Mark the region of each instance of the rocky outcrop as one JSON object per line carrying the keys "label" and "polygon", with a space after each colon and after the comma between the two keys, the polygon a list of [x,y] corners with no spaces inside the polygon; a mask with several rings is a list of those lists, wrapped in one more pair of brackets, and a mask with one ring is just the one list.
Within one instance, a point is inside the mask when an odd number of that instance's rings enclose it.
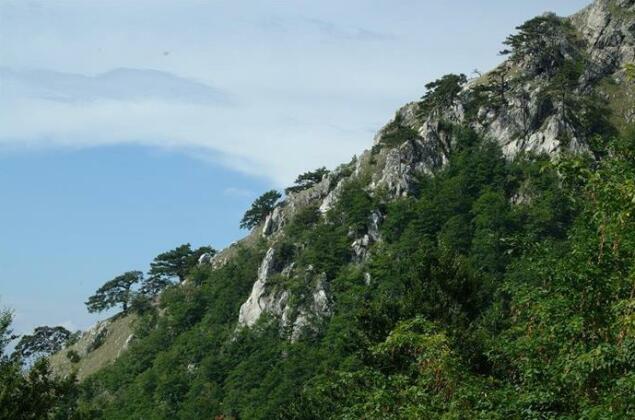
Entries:
{"label": "rocky outcrop", "polygon": [[283,327],[291,327],[290,339],[294,341],[298,339],[305,333],[312,330],[319,320],[331,315],[331,303],[328,297],[327,290],[327,280],[325,274],[321,274],[317,279],[316,284],[311,294],[311,299],[309,305],[301,307],[294,321],[290,324],[289,318],[293,311],[288,306],[282,316],[282,321]]}
{"label": "rocky outcrop", "polygon": [[[380,130],[374,138],[372,150],[364,151],[351,162],[336,169],[310,188],[290,194],[267,218],[258,234],[271,244],[276,242],[296,211],[309,206],[317,206],[323,215],[335,206],[343,188],[352,179],[368,180],[364,187],[369,193],[393,199],[414,194],[420,175],[430,175],[443,168],[456,146],[456,126],[468,126],[483,136],[499,143],[505,156],[511,158],[525,152],[556,154],[563,151],[580,152],[588,150],[588,134],[579,123],[568,118],[565,99],[553,94],[553,79],[563,61],[584,59],[584,71],[573,78],[573,85],[568,86],[566,95],[582,104],[594,95],[604,95],[599,86],[602,81],[624,81],[624,64],[635,62],[635,0],[596,0],[593,4],[566,20],[573,26],[563,25],[551,40],[557,59],[546,59],[533,53],[502,63],[494,71],[467,82],[450,105],[445,102],[424,113],[419,102],[409,103],[397,111],[395,118]],[[282,327],[290,330],[292,339],[314,323],[314,318],[329,315],[328,280],[311,271],[298,273],[293,262],[277,273],[273,246],[264,257],[250,296],[240,309],[239,322],[240,326],[251,326],[266,312],[280,319]],[[370,215],[367,232],[350,234],[352,262],[363,264],[371,255],[373,244],[381,240],[379,233],[382,216],[378,211]],[[270,284],[270,277],[275,274],[290,280],[306,281],[308,294],[301,303],[284,288]],[[627,122],[635,122],[635,89],[632,89],[631,105],[625,106],[621,116]],[[492,80],[502,74],[503,93],[492,90]],[[371,274],[364,273],[365,284],[372,284]],[[513,201],[519,203],[530,198],[518,195]],[[562,22],[551,15],[545,15],[546,19]],[[629,103],[627,92],[623,102]]]}
{"label": "rocky outcrop", "polygon": [[272,235],[278,231],[285,225],[286,219],[284,212],[284,208],[282,205],[275,207],[273,211],[267,216],[263,225],[262,232],[262,236],[267,237]]}
{"label": "rocky outcrop", "polygon": [[[394,119],[377,133],[374,140],[375,147],[379,146],[390,128],[398,123],[418,132],[419,138],[413,138],[380,153],[378,171],[373,178],[372,189],[386,188],[393,197],[408,195],[413,190],[413,181],[419,173],[432,173],[446,163],[448,154],[453,145],[446,126],[454,124],[469,125],[484,135],[499,142],[506,156],[511,158],[522,152],[557,153],[564,150],[578,152],[587,150],[586,139],[583,132],[571,124],[557,101],[553,103],[545,99],[549,75],[540,73],[541,67],[537,65],[535,56],[527,55],[518,64],[508,61],[500,65],[496,70],[509,75],[523,71],[532,76],[510,85],[504,95],[504,104],[490,105],[481,105],[474,116],[468,116],[465,110],[470,101],[471,90],[489,78],[489,74],[469,82],[451,107],[437,110],[422,118],[417,109],[418,103],[410,103],[400,109]],[[635,2],[631,0],[596,0],[592,5],[568,19],[574,27],[581,46],[563,36],[554,40],[563,58],[572,58],[581,47],[585,63],[585,70],[576,87],[571,88],[571,94],[582,98],[589,95],[594,83],[608,77],[616,77],[622,81],[624,64],[635,62]],[[625,122],[633,122],[635,118],[635,104],[624,113]]]}
{"label": "rocky outcrop", "polygon": [[618,71],[626,63],[631,63],[635,62],[634,42],[635,38],[635,2],[631,0],[597,0],[570,19],[589,47],[588,51],[594,66],[588,70],[589,78],[593,77],[593,73],[598,74],[608,74]]}
{"label": "rocky outcrop", "polygon": [[272,212],[266,218],[262,228],[262,237],[269,237],[273,236],[282,229],[287,222],[299,210],[313,205],[318,206],[322,213],[326,213],[337,199],[337,195],[342,186],[343,180],[343,174],[346,170],[347,165],[343,165],[325,176],[321,181],[310,187],[300,191],[294,192],[289,192],[285,200],[276,206]]}
{"label": "rocky outcrop", "polygon": [[247,300],[241,305],[238,323],[240,327],[252,327],[265,314],[271,315],[280,320],[281,331],[288,331],[292,340],[297,339],[304,330],[311,327],[313,319],[327,316],[330,312],[330,306],[327,291],[327,280],[325,274],[315,275],[311,266],[302,273],[294,273],[294,262],[287,266],[280,271],[279,275],[287,279],[309,283],[315,283],[309,301],[303,302],[302,296],[295,296],[295,301],[302,302],[291,306],[291,295],[287,290],[270,283],[271,276],[275,273],[276,260],[274,247],[267,251],[259,269],[257,279]]}
{"label": "rocky outcrop", "polygon": [[212,253],[203,253],[199,258],[197,262],[199,264],[197,265],[207,264],[211,264],[214,254]]}
{"label": "rocky outcrop", "polygon": [[[64,378],[75,371],[80,381],[119,357],[134,343],[135,338],[133,330],[134,321],[138,319],[136,314],[122,314],[99,322],[84,332],[75,343],[50,356],[49,360],[53,374]],[[79,358],[74,360],[69,357],[69,352],[75,353]]]}
{"label": "rocky outcrop", "polygon": [[361,237],[354,240],[351,245],[351,249],[353,254],[353,262],[360,263],[365,261],[369,258],[371,245],[380,240],[379,226],[383,218],[381,214],[378,210],[374,210],[369,217],[366,234],[365,232]]}
{"label": "rocky outcrop", "polygon": [[440,135],[432,134],[426,137],[409,140],[397,147],[385,151],[382,169],[373,175],[373,180],[370,185],[371,190],[385,189],[393,197],[407,196],[413,192],[417,175],[425,173],[431,173],[442,166],[448,160],[445,152],[438,146]]}
{"label": "rocky outcrop", "polygon": [[281,299],[274,300],[267,292],[266,288],[268,279],[273,270],[275,248],[272,247],[267,251],[258,271],[257,278],[253,286],[249,297],[246,302],[241,305],[238,320],[240,326],[252,326],[260,317],[263,312],[267,311],[272,312],[275,306],[280,305]]}

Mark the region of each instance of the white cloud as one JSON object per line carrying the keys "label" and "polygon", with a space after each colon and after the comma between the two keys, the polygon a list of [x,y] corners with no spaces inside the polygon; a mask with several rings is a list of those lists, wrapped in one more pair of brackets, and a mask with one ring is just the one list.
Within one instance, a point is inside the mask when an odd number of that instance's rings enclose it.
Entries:
{"label": "white cloud", "polygon": [[163,71],[120,68],[93,76],[89,76],[45,70],[16,71],[5,67],[0,67],[0,79],[2,83],[2,97],[7,98],[12,97],[16,98],[25,97],[37,98],[63,102],[82,102],[105,99],[125,101],[156,100],[163,100],[180,103],[191,103],[207,105],[230,105],[231,101],[226,93],[205,84],[173,75]]}
{"label": "white cloud", "polygon": [[[427,81],[446,72],[468,72],[476,66],[484,69],[498,61],[493,43],[502,40],[518,21],[510,21],[508,26],[490,25],[488,31],[477,30],[485,24],[471,15],[477,11],[492,22],[503,5],[508,12],[520,8],[506,1],[483,5],[461,0],[448,7],[445,3],[383,0],[256,2],[217,1],[117,0],[102,2],[71,0],[55,2],[35,0],[0,0],[0,39],[2,43],[0,81],[0,147],[87,147],[110,144],[137,143],[175,150],[218,162],[238,171],[269,178],[281,186],[292,181],[298,173],[324,165],[332,167],[371,145],[372,133],[388,120],[398,106],[417,97]],[[531,2],[531,7],[542,10],[547,0]],[[449,12],[457,23],[456,28],[447,28]]]}
{"label": "white cloud", "polygon": [[281,186],[293,179],[295,175],[308,167],[332,166],[340,162],[343,156],[350,156],[360,149],[363,144],[351,142],[351,138],[367,138],[367,133],[360,129],[354,136],[333,126],[304,122],[300,113],[295,119],[273,113],[264,106],[214,106],[158,100],[131,100],[93,99],[87,102],[59,101],[38,98],[14,97],[9,101],[0,99],[0,147],[85,147],[134,143],[159,147],[184,152],[200,158],[209,159],[249,174],[268,177]]}

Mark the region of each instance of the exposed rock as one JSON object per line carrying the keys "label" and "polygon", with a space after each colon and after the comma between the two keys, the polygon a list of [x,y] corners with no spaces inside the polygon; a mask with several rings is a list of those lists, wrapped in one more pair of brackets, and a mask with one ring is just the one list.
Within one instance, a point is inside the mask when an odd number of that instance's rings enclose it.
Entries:
{"label": "exposed rock", "polygon": [[377,210],[373,210],[369,218],[368,231],[369,238],[376,243],[380,239],[380,235],[379,228],[381,222],[383,218],[382,214]]}
{"label": "exposed rock", "polygon": [[[424,174],[433,174],[447,164],[450,155],[456,148],[456,126],[469,126],[482,136],[497,141],[507,159],[525,152],[556,154],[563,151],[580,152],[588,150],[586,134],[578,122],[567,119],[566,101],[553,93],[552,79],[558,68],[527,53],[521,60],[504,62],[496,69],[515,78],[501,98],[488,96],[483,100],[471,102],[474,87],[488,82],[491,73],[470,81],[451,105],[434,109],[424,116],[420,114],[420,103],[412,102],[399,109],[394,119],[376,134],[372,150],[365,151],[348,164],[331,173],[315,185],[305,190],[293,193],[267,217],[260,236],[271,242],[275,241],[295,212],[307,206],[318,206],[322,215],[334,207],[347,181],[371,177],[367,190],[372,193],[386,192],[389,199],[409,196],[416,192],[418,178]],[[635,0],[596,0],[593,4],[569,19],[577,34],[577,39],[564,32],[552,40],[561,59],[574,58],[577,53],[590,61],[585,64],[585,71],[570,89],[571,98],[587,98],[598,90],[599,82],[610,79],[617,82],[624,81],[624,64],[635,62]],[[327,280],[318,281],[309,299],[298,307],[291,308],[289,292],[279,287],[266,287],[268,278],[276,270],[289,279],[313,276],[310,268],[303,274],[292,263],[283,268],[275,266],[272,247],[264,258],[250,296],[240,309],[239,325],[252,326],[264,311],[278,317],[282,326],[291,330],[291,339],[297,339],[303,330],[312,326],[315,317],[327,316],[329,312]],[[381,213],[372,212],[365,232],[351,235],[352,262],[363,262],[369,258],[372,244],[380,240]],[[621,111],[626,122],[635,120],[635,105]],[[520,193],[511,200],[516,204],[523,204],[532,197]],[[364,282],[369,285],[372,280],[369,273],[364,273]],[[395,128],[404,130],[394,137]],[[220,260],[212,259],[212,264],[219,264]],[[384,141],[390,134],[392,141]]]}
{"label": "exposed rock", "polygon": [[214,269],[218,269],[222,267],[228,262],[230,258],[226,255],[222,253],[220,253],[213,256],[213,257],[208,260],[208,262],[212,267]]}
{"label": "exposed rock", "polygon": [[117,357],[118,357],[124,352],[127,350],[130,344],[134,338],[135,337],[134,334],[130,334],[127,338],[119,351],[118,350]]}
{"label": "exposed rock", "polygon": [[209,264],[210,264],[214,254],[210,253],[204,253],[199,257],[198,261],[198,265]]}
{"label": "exposed rock", "polygon": [[372,281],[372,277],[370,273],[368,272],[364,272],[363,277],[364,275],[364,281],[365,285],[369,286],[370,285]]}
{"label": "exposed rock", "polygon": [[293,262],[287,266],[281,271],[281,275],[284,277],[289,278],[293,272],[293,271],[295,267],[295,263]]}
{"label": "exposed rock", "polygon": [[81,350],[83,350],[80,354],[81,357],[93,351],[101,346],[104,342],[108,334],[108,321],[100,321],[91,328],[85,333],[87,337],[87,345]]}
{"label": "exposed rock", "polygon": [[366,260],[368,256],[368,249],[371,243],[371,239],[367,233],[360,238],[355,240],[351,245],[354,256],[355,261],[360,262]]}
{"label": "exposed rock", "polygon": [[327,213],[331,209],[338,198],[342,190],[344,183],[345,179],[340,179],[337,183],[335,187],[330,191],[322,201],[319,207],[319,211],[323,214]]}
{"label": "exposed rock", "polygon": [[271,298],[266,293],[265,287],[269,276],[272,271],[274,263],[274,248],[272,247],[267,252],[259,268],[256,282],[254,284],[250,295],[246,302],[241,305],[239,315],[239,325],[244,326],[252,326],[260,317],[264,310],[271,306]]}
{"label": "exposed rock", "polygon": [[[331,314],[331,306],[326,289],[327,284],[326,280],[326,276],[323,272],[318,278],[312,294],[312,300],[308,308],[304,307],[300,309],[300,312],[293,323],[290,337],[291,341],[295,341],[300,338],[302,334],[315,325],[315,321],[326,317]],[[285,326],[283,320],[283,326]]]}
{"label": "exposed rock", "polygon": [[[441,120],[432,118],[418,124],[414,119],[414,104],[408,104],[398,112],[398,115],[406,115],[405,120],[410,128],[419,133],[419,137],[414,137],[395,147],[382,147],[376,158],[380,170],[374,173],[370,186],[370,190],[385,189],[393,197],[407,196],[413,192],[417,175],[425,173],[431,174],[446,163],[450,147],[450,138],[444,129]],[[379,136],[375,138],[376,148],[381,140],[381,133],[394,122],[394,120],[382,129]],[[458,118],[462,113],[458,111],[459,107],[453,111],[457,116],[452,118]],[[404,120],[399,123],[404,125]]]}
{"label": "exposed rock", "polygon": [[187,373],[191,374],[195,373],[196,369],[197,369],[197,365],[194,363],[188,363],[188,366],[187,364],[186,369]]}
{"label": "exposed rock", "polygon": [[[368,219],[367,232],[362,236],[354,240],[351,246],[354,255],[353,262],[362,262],[368,259],[369,255],[369,249],[372,244],[380,240],[379,226],[382,219],[381,213],[377,210],[373,210]],[[355,232],[349,232],[350,237]]]}
{"label": "exposed rock", "polygon": [[266,237],[272,235],[278,231],[285,225],[286,219],[284,213],[284,206],[278,206],[267,216],[263,226],[262,232],[262,236]]}
{"label": "exposed rock", "polygon": [[[274,252],[274,248],[269,248],[262,262],[258,273],[258,277],[246,302],[241,306],[239,314],[239,327],[252,327],[263,314],[267,313],[279,318],[282,330],[291,329],[291,339],[297,339],[303,329],[311,325],[311,318],[316,317],[323,317],[330,313],[329,299],[326,291],[327,285],[326,276],[324,272],[315,279],[316,284],[312,292],[310,303],[296,307],[288,305],[290,296],[287,290],[274,287],[268,287],[268,280],[276,265]],[[294,271],[294,263],[281,270],[281,276],[290,277]],[[312,267],[310,265],[303,274],[305,276],[304,280],[305,284],[314,276]]]}

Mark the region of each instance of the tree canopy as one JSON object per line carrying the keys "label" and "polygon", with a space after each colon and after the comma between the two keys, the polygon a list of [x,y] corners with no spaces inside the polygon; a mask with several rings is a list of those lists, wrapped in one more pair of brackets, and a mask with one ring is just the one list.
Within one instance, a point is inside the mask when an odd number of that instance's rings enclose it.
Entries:
{"label": "tree canopy", "polygon": [[324,166],[313,171],[309,171],[299,175],[296,179],[293,186],[286,188],[285,191],[286,194],[302,191],[311,187],[320,182],[329,172]]}
{"label": "tree canopy", "polygon": [[127,311],[129,305],[132,301],[133,297],[132,286],[137,283],[143,281],[143,273],[139,271],[129,271],[107,282],[97,290],[95,294],[89,298],[86,304],[89,312],[100,312],[118,305],[122,305],[122,311]]}
{"label": "tree canopy", "polygon": [[147,289],[152,289],[172,278],[177,278],[179,282],[184,281],[188,273],[197,263],[199,258],[204,254],[214,255],[216,252],[211,246],[204,246],[192,251],[191,245],[188,243],[180,246],[172,250],[159,254],[151,263],[149,273],[149,279],[147,283]]}
{"label": "tree canopy", "polygon": [[155,275],[151,275],[146,277],[143,281],[139,290],[140,295],[152,299],[159,295],[161,291],[173,283],[168,277]]}
{"label": "tree canopy", "polygon": [[531,62],[537,72],[549,72],[558,68],[566,58],[564,51],[577,43],[574,32],[569,22],[553,14],[546,14],[527,21],[516,28],[519,32],[508,36],[504,44],[511,48],[501,51],[501,55],[511,55],[512,62],[518,63],[522,61]]}
{"label": "tree canopy", "polygon": [[0,307],[0,360],[4,353],[5,348],[9,342],[18,337],[12,334],[11,324],[12,322],[12,314],[9,310],[1,309]]}
{"label": "tree canopy", "polygon": [[447,74],[436,80],[425,85],[426,90],[427,90],[421,99],[420,106],[421,112],[428,113],[434,109],[446,108],[452,105],[463,87],[467,81],[467,76],[464,74]]}
{"label": "tree canopy", "polygon": [[38,360],[25,373],[19,359],[7,357],[5,353],[7,343],[15,338],[11,331],[12,313],[6,310],[0,310],[0,418],[5,419],[70,419],[75,418],[76,410],[77,386],[75,382],[75,376],[71,374],[67,378],[59,379],[52,376],[47,359],[43,358]]}
{"label": "tree canopy", "polygon": [[34,329],[32,335],[23,335],[17,344],[13,356],[24,361],[52,354],[62,349],[74,333],[61,326],[52,327],[46,326],[41,326]]}
{"label": "tree canopy", "polygon": [[240,223],[240,227],[244,229],[251,229],[264,221],[266,217],[274,208],[276,204],[281,197],[281,194],[275,190],[270,190],[259,197],[253,202],[250,208],[245,213]]}

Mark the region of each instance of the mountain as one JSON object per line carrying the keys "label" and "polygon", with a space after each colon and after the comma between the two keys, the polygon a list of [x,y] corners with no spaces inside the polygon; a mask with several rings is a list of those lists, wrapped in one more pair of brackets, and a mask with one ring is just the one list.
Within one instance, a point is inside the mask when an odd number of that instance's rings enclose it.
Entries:
{"label": "mountain", "polygon": [[[599,0],[567,19],[546,13],[523,24],[506,40],[505,61],[496,69],[472,79],[453,73],[428,84],[422,100],[404,105],[376,135],[371,149],[333,170],[304,173],[247,237],[219,253],[202,255],[182,283],[165,288],[158,303],[125,312],[86,335],[75,345],[80,361],[64,361],[63,352],[52,357],[55,371],[62,375],[79,365],[82,381],[75,414],[91,418],[629,418],[635,417],[635,135],[635,0]],[[98,335],[107,345],[93,345]]]}

